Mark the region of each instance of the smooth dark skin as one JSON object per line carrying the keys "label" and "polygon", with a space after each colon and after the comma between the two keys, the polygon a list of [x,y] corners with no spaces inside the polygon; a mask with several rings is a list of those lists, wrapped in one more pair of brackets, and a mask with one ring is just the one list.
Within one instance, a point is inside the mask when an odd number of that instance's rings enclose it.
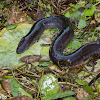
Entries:
{"label": "smooth dark skin", "polygon": [[94,42],[87,44],[83,46],[74,52],[68,55],[64,55],[63,52],[63,51],[66,46],[70,41],[73,38],[74,34],[74,27],[72,23],[71,23],[69,19],[63,16],[54,16],[52,17],[45,18],[35,23],[28,34],[22,38],[17,48],[17,54],[23,53],[26,50],[39,39],[44,30],[49,29],[51,29],[56,28],[60,30],[60,34],[56,38],[51,45],[49,52],[50,59],[51,59],[54,64],[58,65],[58,62],[64,60],[62,61],[66,61],[70,67],[71,66],[81,64],[83,61],[90,57],[96,56],[94,55],[100,56],[100,43]]}

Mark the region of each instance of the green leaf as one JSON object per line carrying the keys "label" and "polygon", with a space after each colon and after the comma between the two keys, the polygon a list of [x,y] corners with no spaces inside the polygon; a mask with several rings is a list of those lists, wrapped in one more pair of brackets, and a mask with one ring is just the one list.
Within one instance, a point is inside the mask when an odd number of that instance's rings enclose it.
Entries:
{"label": "green leaf", "polygon": [[4,8],[4,5],[2,4],[0,4],[0,9]]}
{"label": "green leaf", "polygon": [[98,94],[93,94],[95,95],[90,95],[87,97],[82,98],[81,100],[93,100],[93,98],[98,97]]}
{"label": "green leaf", "polygon": [[100,31],[100,26],[95,28],[97,29],[95,30]]}
{"label": "green leaf", "polygon": [[12,29],[16,28],[18,24],[14,24],[6,26],[7,29]]}
{"label": "green leaf", "polygon": [[70,17],[70,13],[68,12],[67,11],[64,15],[64,16],[69,17]]}
{"label": "green leaf", "polygon": [[12,76],[5,76],[5,79],[12,79],[14,77]]}
{"label": "green leaf", "polygon": [[71,91],[65,91],[67,92],[56,93],[49,96],[43,97],[43,100],[52,100],[60,98],[67,97],[74,95],[75,95],[75,92]]}
{"label": "green leaf", "polygon": [[[76,50],[72,50],[75,49],[77,49],[81,47],[81,43],[80,42],[76,40],[74,40],[70,41],[70,43],[66,46],[65,50],[69,52],[66,54],[74,52]],[[68,48],[72,48],[72,49],[68,49]]]}
{"label": "green leaf", "polygon": [[40,79],[38,86],[38,88],[42,94],[46,96],[46,95],[50,95],[58,92],[60,86],[58,84],[58,79],[52,74],[48,74],[44,76]]}
{"label": "green leaf", "polygon": [[73,12],[77,10],[73,7],[70,7],[70,8]]}
{"label": "green leaf", "polygon": [[28,20],[28,21],[32,21],[31,16],[30,18],[27,14],[26,16]]}
{"label": "green leaf", "polygon": [[66,98],[62,99],[64,100],[76,100],[76,98],[74,97],[68,97]]}
{"label": "green leaf", "polygon": [[51,64],[54,64],[51,62],[45,62],[41,61],[40,63],[39,61],[39,66],[46,66],[46,67]]}
{"label": "green leaf", "polygon": [[81,47],[81,43],[79,41],[75,40],[72,42],[72,46],[70,46],[74,49],[79,49],[77,48]]}
{"label": "green leaf", "polygon": [[[21,54],[17,54],[16,51],[16,47],[17,49],[18,44],[22,37],[26,35],[29,31],[32,26],[32,24],[19,24],[15,29],[9,30],[5,28],[0,32],[1,35],[2,33],[2,36],[0,38],[0,67],[3,66],[7,66],[11,67],[18,66],[22,65],[24,63],[19,62],[19,59],[24,56],[29,55],[39,55],[41,54],[41,50],[42,48],[41,44],[46,44],[48,43],[44,41],[43,38],[40,38],[39,41],[32,45],[28,50]],[[50,36],[50,31],[45,32],[44,35],[43,33],[41,37]],[[46,54],[48,53],[46,52],[45,52]],[[43,53],[45,56],[44,52]]]}
{"label": "green leaf", "polygon": [[43,56],[48,56],[49,58],[49,51],[50,47],[49,46],[47,47],[42,47],[42,48],[41,52]]}
{"label": "green leaf", "polygon": [[86,21],[82,19],[80,21],[79,19],[78,28],[82,28],[86,27]]}
{"label": "green leaf", "polygon": [[89,94],[94,95],[94,91],[93,93],[94,89],[89,86],[83,86],[84,90],[89,93]]}
{"label": "green leaf", "polygon": [[76,82],[81,85],[87,85],[87,82],[80,79],[75,79]]}
{"label": "green leaf", "polygon": [[24,87],[20,84],[14,79],[13,78],[10,82],[10,88],[11,86],[12,95],[15,96],[13,97],[18,96],[19,92],[19,88],[23,88]]}
{"label": "green leaf", "polygon": [[2,81],[2,78],[0,78],[0,81]]}
{"label": "green leaf", "polygon": [[84,16],[92,16],[94,12],[96,9],[96,8],[93,4],[91,8],[92,9],[86,9],[82,12],[86,15]]}
{"label": "green leaf", "polygon": [[74,11],[74,12],[70,14],[70,17],[73,19],[80,19],[81,17],[81,12],[79,11]]}
{"label": "green leaf", "polygon": [[74,40],[70,41],[70,42],[66,47],[66,48],[70,48],[77,49],[80,47],[81,47],[81,43],[80,42],[76,40]]}
{"label": "green leaf", "polygon": [[77,4],[73,7],[77,9],[85,6],[82,5]]}
{"label": "green leaf", "polygon": [[100,84],[99,82],[97,86],[96,84],[97,88],[97,90],[100,94]]}
{"label": "green leaf", "polygon": [[99,2],[100,0],[96,0],[96,2]]}
{"label": "green leaf", "polygon": [[23,95],[28,96],[32,99],[33,99],[32,95],[26,92],[24,89],[20,88],[18,89],[22,96]]}
{"label": "green leaf", "polygon": [[13,79],[10,81],[10,85],[12,94],[14,97],[18,96],[18,94],[25,95],[26,96],[30,96],[28,97],[33,98],[31,94],[29,94],[24,90],[22,85],[18,83],[15,79]]}

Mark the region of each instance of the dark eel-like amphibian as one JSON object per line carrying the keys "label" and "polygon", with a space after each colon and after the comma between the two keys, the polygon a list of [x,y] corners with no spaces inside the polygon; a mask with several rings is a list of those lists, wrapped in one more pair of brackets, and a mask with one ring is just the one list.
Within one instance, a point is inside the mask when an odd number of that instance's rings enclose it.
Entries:
{"label": "dark eel-like amphibian", "polygon": [[100,42],[96,43],[98,42],[92,42],[85,45],[79,48],[79,49],[72,53],[67,55],[63,54],[63,51],[66,46],[73,37],[74,35],[74,26],[70,21],[69,19],[63,16],[53,16],[51,17],[45,18],[35,23],[28,34],[22,38],[17,48],[17,51],[15,51],[19,54],[22,53],[26,50],[34,43],[39,39],[44,30],[49,29],[51,29],[56,28],[60,30],[60,33],[56,38],[51,45],[49,52],[49,55],[51,60],[54,64],[58,65],[58,62],[61,61],[66,61],[69,66],[77,65],[82,63],[85,60],[90,57],[92,57],[96,55],[100,56]]}

